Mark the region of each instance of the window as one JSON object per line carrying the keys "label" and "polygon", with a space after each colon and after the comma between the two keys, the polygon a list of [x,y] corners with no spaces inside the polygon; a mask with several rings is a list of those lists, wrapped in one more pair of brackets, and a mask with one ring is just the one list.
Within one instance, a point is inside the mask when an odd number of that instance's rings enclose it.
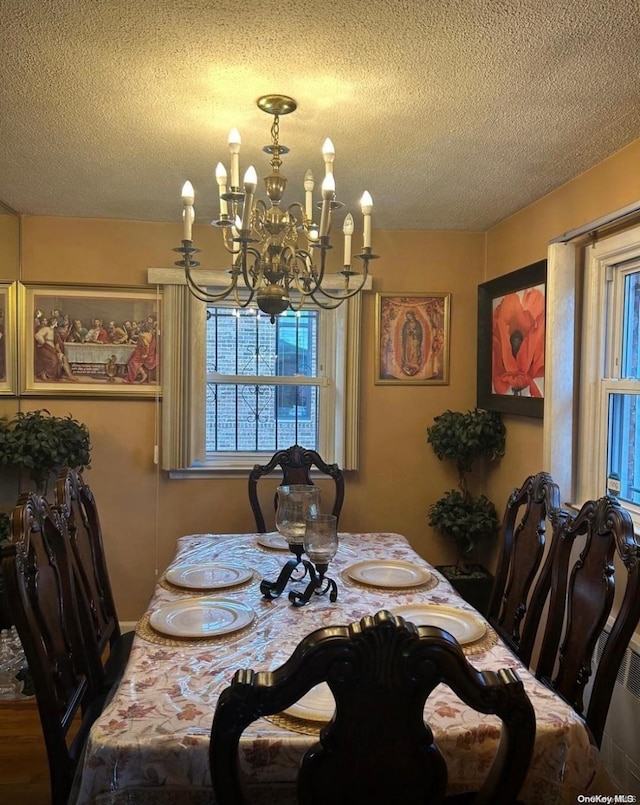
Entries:
{"label": "window", "polygon": [[640,523],[640,230],[629,230],[586,248],[579,417],[580,422],[578,456],[578,493],[580,499],[596,498],[607,492],[616,496]]}
{"label": "window", "polygon": [[269,319],[239,308],[208,305],[193,298],[184,284],[183,274],[169,269],[149,269],[149,281],[164,285],[162,436],[162,467],[174,477],[197,477],[227,473],[244,473],[256,463],[263,463],[278,449],[296,443],[318,450],[326,461],[339,463],[345,469],[357,469],[361,294],[330,311],[304,307],[299,316],[290,311],[271,325]]}
{"label": "window", "polygon": [[296,313],[286,312],[271,325],[269,317],[257,315],[255,311],[209,305],[207,315],[206,453],[211,456],[223,451],[242,452],[273,451],[298,443],[312,449],[318,449],[320,422],[320,395],[330,393],[326,376],[327,360],[320,357],[325,350],[321,323],[329,327],[328,316],[321,316],[318,310],[304,309]]}
{"label": "window", "polygon": [[635,261],[630,265],[617,265],[611,270],[608,282],[606,367],[602,384],[604,408],[602,415],[608,418],[606,449],[607,457],[607,489],[623,502],[640,507],[640,372],[639,364],[640,304],[640,261]]}

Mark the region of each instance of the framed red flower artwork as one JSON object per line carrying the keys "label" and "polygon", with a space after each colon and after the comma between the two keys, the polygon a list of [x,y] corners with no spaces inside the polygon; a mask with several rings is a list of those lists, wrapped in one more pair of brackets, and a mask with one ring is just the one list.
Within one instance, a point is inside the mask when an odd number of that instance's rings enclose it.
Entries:
{"label": "framed red flower artwork", "polygon": [[547,260],[542,260],[478,286],[477,402],[478,407],[501,412],[542,418],[544,407],[544,381],[546,282]]}

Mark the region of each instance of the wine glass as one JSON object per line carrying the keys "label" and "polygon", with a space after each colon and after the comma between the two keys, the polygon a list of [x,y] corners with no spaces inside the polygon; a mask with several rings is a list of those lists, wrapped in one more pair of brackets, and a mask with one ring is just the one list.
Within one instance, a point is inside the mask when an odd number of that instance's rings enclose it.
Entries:
{"label": "wine glass", "polygon": [[305,553],[317,568],[321,581],[326,571],[330,561],[334,558],[338,549],[337,519],[336,515],[315,513],[306,518],[303,546]]}
{"label": "wine glass", "polygon": [[284,485],[277,488],[276,527],[279,533],[283,535],[287,541],[291,550],[295,553],[299,561],[303,550],[303,539],[305,532],[306,519],[310,516],[318,515],[319,509],[319,503],[320,491],[318,487],[311,485]]}

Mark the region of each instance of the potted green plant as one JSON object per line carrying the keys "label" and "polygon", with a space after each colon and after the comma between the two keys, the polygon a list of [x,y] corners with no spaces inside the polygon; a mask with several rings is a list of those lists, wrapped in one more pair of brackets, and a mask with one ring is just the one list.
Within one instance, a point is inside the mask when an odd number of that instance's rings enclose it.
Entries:
{"label": "potted green plant", "polygon": [[26,474],[39,494],[46,494],[49,480],[52,474],[67,466],[80,469],[90,466],[90,454],[91,450],[90,435],[86,426],[73,418],[70,414],[65,417],[52,416],[48,410],[41,409],[29,412],[18,412],[12,420],[0,422],[0,464],[9,467],[14,467]]}
{"label": "potted green plant", "polygon": [[[12,420],[0,419],[0,465],[10,469],[17,469],[20,475],[19,488],[24,486],[23,477],[28,477],[38,493],[46,496],[48,483],[52,474],[67,466],[80,469],[90,466],[91,443],[88,428],[70,416],[62,417],[53,416],[45,409],[28,412],[18,412]],[[7,605],[2,601],[3,583],[0,577],[0,622],[4,628],[10,625]],[[9,513],[0,513],[0,540],[10,537]]]}
{"label": "potted green plant", "polygon": [[[492,578],[485,569],[473,563],[478,544],[489,539],[495,535],[499,526],[499,518],[494,504],[483,494],[474,495],[470,488],[470,478],[478,461],[491,462],[504,455],[506,432],[501,416],[498,412],[475,409],[465,412],[447,411],[434,418],[434,424],[427,429],[427,440],[440,460],[454,461],[458,474],[458,488],[449,490],[429,507],[429,525],[453,541],[457,551],[457,565],[439,567],[468,601],[472,595],[478,600],[470,601],[480,610],[486,606]],[[466,583],[466,579],[471,579],[472,585]]]}

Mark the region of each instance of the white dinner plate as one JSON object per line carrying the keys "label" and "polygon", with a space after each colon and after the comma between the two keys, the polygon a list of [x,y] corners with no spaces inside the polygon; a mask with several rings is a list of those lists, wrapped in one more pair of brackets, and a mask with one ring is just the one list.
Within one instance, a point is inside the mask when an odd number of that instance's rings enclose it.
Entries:
{"label": "white dinner plate", "polygon": [[277,550],[289,550],[289,545],[285,537],[282,536],[278,531],[261,534],[257,539],[257,541],[261,546]]}
{"label": "white dinner plate", "polygon": [[253,574],[252,570],[244,566],[215,562],[217,563],[205,563],[183,564],[177,565],[169,569],[166,573],[166,580],[177,586],[193,589],[221,589],[240,584],[250,579]]}
{"label": "white dinner plate", "polygon": [[246,604],[230,599],[215,599],[193,598],[165,605],[151,613],[149,621],[151,627],[157,631],[170,636],[200,638],[212,637],[231,633],[251,624],[255,616],[254,610]]}
{"label": "white dinner plate", "polygon": [[474,642],[484,636],[486,632],[486,624],[470,612],[442,605],[417,603],[398,606],[390,610],[392,614],[402,616],[405,620],[413,622],[416,626],[433,626],[441,628],[448,632],[462,645]]}
{"label": "white dinner plate", "polygon": [[298,701],[284,711],[287,715],[306,720],[328,722],[332,717],[335,707],[335,701],[332,693],[326,682],[323,682],[313,688]]}
{"label": "white dinner plate", "polygon": [[369,560],[356,563],[344,571],[353,580],[371,586],[386,588],[414,587],[425,583],[432,579],[432,574],[427,570],[411,563],[400,560]]}

